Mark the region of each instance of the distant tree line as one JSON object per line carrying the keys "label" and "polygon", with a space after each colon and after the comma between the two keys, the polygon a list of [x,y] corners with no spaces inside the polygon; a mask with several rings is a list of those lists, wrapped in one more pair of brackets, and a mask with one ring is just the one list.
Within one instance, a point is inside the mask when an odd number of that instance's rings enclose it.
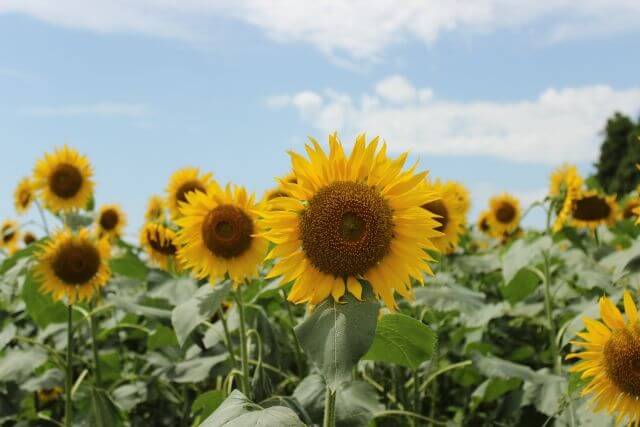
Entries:
{"label": "distant tree line", "polygon": [[629,117],[620,113],[616,113],[608,119],[603,133],[604,139],[601,146],[599,161],[595,164],[596,170],[595,176],[600,185],[607,193],[616,194],[620,197],[636,189],[640,181],[640,172],[635,165],[640,163],[640,120],[635,122]]}

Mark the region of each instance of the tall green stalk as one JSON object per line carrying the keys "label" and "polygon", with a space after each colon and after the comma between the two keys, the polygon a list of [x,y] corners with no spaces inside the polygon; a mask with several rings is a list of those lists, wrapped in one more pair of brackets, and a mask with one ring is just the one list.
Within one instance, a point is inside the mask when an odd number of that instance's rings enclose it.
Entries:
{"label": "tall green stalk", "polygon": [[561,374],[561,366],[559,358],[559,352],[556,340],[556,330],[555,323],[553,319],[553,302],[551,292],[551,281],[550,262],[548,253],[543,251],[544,267],[544,287],[545,305],[546,319],[548,324],[549,334],[549,344],[553,363],[552,365],[555,373],[559,375]]}
{"label": "tall green stalk", "polygon": [[335,427],[335,407],[336,391],[332,391],[329,386],[326,386],[325,398],[325,402],[323,422],[323,427]]}
{"label": "tall green stalk", "polygon": [[238,284],[235,295],[235,298],[238,306],[240,325],[239,324],[240,342],[241,368],[242,372],[241,385],[241,391],[249,398],[251,398],[249,378],[249,370],[248,355],[246,331],[244,304],[242,298],[242,284]]}
{"label": "tall green stalk", "polygon": [[65,393],[65,427],[72,427],[72,398],[71,393],[73,385],[72,354],[73,335],[72,324],[72,304],[68,304],[68,311],[67,334],[66,374]]}
{"label": "tall green stalk", "polygon": [[92,349],[94,362],[94,366],[95,382],[96,386],[100,387],[102,383],[101,370],[99,357],[97,343],[97,338],[98,322],[95,314],[92,309],[92,311],[90,314],[90,325],[92,340]]}

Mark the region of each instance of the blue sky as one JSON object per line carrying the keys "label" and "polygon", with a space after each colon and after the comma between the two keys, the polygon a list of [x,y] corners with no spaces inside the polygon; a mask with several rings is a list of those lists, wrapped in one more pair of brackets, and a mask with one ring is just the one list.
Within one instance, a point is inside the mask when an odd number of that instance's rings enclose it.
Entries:
{"label": "blue sky", "polygon": [[543,0],[537,7],[510,8],[498,0],[478,0],[479,9],[449,6],[457,2],[428,1],[428,7],[402,12],[398,7],[362,12],[365,3],[354,2],[337,11],[330,3],[277,1],[203,2],[189,0],[160,8],[145,0],[134,0],[123,6],[108,1],[80,2],[64,0],[50,8],[38,1],[0,1],[0,145],[3,159],[0,177],[0,218],[14,217],[11,194],[18,179],[30,173],[35,161],[44,152],[67,142],[89,156],[95,168],[98,204],[119,202],[129,214],[131,235],[140,224],[148,195],[163,192],[171,171],[190,164],[212,172],[220,182],[233,181],[260,192],[273,184],[272,178],[288,171],[287,149],[300,149],[308,134],[325,142],[328,131],[339,130],[345,142],[361,131],[384,136],[393,152],[408,150],[432,176],[463,181],[474,193],[474,216],[492,193],[512,191],[527,203],[544,194],[549,172],[563,161],[575,162],[586,175],[597,156],[598,131],[616,108],[638,117],[640,110],[640,60],[637,55],[640,9],[623,1],[586,1],[582,7]]}

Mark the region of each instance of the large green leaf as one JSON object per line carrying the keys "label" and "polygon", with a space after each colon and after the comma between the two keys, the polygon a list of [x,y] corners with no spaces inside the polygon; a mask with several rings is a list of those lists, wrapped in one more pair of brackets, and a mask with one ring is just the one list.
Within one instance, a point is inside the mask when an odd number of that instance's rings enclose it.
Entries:
{"label": "large green leaf", "polygon": [[305,427],[294,411],[287,407],[279,406],[273,406],[265,409],[249,400],[239,390],[234,390],[227,398],[199,427],[256,427],[260,426],[267,427],[271,426],[286,427]]}
{"label": "large green leaf", "polygon": [[524,299],[532,293],[537,288],[541,281],[539,277],[534,272],[528,268],[524,267],[519,270],[506,285],[500,287],[500,291],[504,298],[512,304],[514,304]]}
{"label": "large green leaf", "polygon": [[199,288],[195,295],[190,299],[174,308],[172,312],[171,319],[179,344],[183,345],[192,331],[202,322],[211,318],[218,309],[225,297],[229,294],[232,284],[230,279],[214,286],[206,285]]}
{"label": "large green leaf", "polygon": [[364,355],[363,359],[398,364],[416,370],[420,364],[432,358],[437,342],[437,335],[431,328],[419,321],[403,314],[393,313],[382,316],[378,322],[373,343],[368,352]]}
{"label": "large green leaf", "polygon": [[147,338],[147,349],[154,350],[159,348],[168,347],[177,347],[178,345],[177,339],[174,330],[163,325],[159,325],[154,328]]}
{"label": "large green leaf", "polygon": [[147,387],[145,383],[141,381],[137,381],[133,383],[123,385],[113,390],[113,397],[114,403],[124,411],[129,411],[140,403],[144,402],[147,398]]}
{"label": "large green leaf", "polygon": [[51,298],[50,294],[46,294],[41,292],[39,283],[34,280],[32,273],[28,273],[22,291],[22,296],[25,303],[27,312],[34,321],[41,329],[52,323],[59,323],[66,322],[68,314],[67,306],[61,302],[56,302]]}
{"label": "large green leaf", "polygon": [[123,254],[117,257],[113,258],[109,261],[112,273],[139,280],[145,280],[148,273],[148,268],[134,253],[127,249]]}
{"label": "large green leaf", "polygon": [[7,381],[14,381],[18,382],[22,381],[47,360],[47,355],[41,350],[34,348],[29,350],[11,349],[7,350],[0,360],[0,383]]}
{"label": "large green leaf", "polygon": [[90,404],[89,423],[92,427],[112,427],[121,425],[122,416],[117,407],[108,395],[106,391],[96,388],[92,388],[90,393],[89,400]]}
{"label": "large green leaf", "polygon": [[16,326],[12,323],[3,326],[0,332],[0,351],[3,350],[6,345],[13,339],[16,334]]}
{"label": "large green leaf", "polygon": [[550,249],[552,245],[552,239],[548,236],[542,236],[530,242],[523,240],[517,240],[502,257],[502,261],[503,275],[505,283],[509,283],[518,272],[523,268],[538,262],[541,258],[542,252]]}
{"label": "large green leaf", "polygon": [[219,407],[225,399],[224,398],[224,393],[220,390],[211,390],[200,395],[196,398],[192,405],[191,410],[192,414],[201,418],[199,419],[205,419]]}
{"label": "large green leaf", "polygon": [[331,389],[335,390],[340,383],[351,379],[351,371],[354,366],[371,347],[375,334],[379,305],[370,294],[366,296],[364,301],[359,301],[348,292],[344,297],[344,302],[336,302],[332,297],[326,300],[316,307],[310,315],[300,324],[295,329],[296,335],[304,351],[318,368]]}
{"label": "large green leaf", "polygon": [[167,372],[166,375],[169,380],[180,383],[196,383],[209,378],[211,369],[215,366],[228,360],[228,354],[219,354],[221,355],[202,357],[197,357],[193,359],[181,362],[171,366]]}

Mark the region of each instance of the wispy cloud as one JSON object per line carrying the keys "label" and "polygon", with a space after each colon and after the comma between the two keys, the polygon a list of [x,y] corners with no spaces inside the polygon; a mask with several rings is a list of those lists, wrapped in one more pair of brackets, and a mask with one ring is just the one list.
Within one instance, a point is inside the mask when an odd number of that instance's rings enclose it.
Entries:
{"label": "wispy cloud", "polygon": [[80,105],[47,106],[31,107],[22,110],[23,113],[31,116],[42,117],[68,117],[89,116],[112,117],[143,118],[149,115],[149,110],[145,105],[139,104],[115,103],[104,102],[102,103]]}
{"label": "wispy cloud", "polygon": [[623,32],[637,31],[640,23],[640,2],[631,0],[545,0],[522,2],[510,0],[479,0],[467,1],[433,0],[402,2],[391,0],[355,0],[345,1],[323,0],[184,0],[180,1],[132,0],[117,2],[110,0],[59,0],[52,2],[37,0],[3,0],[0,4],[0,13],[23,13],[43,21],[67,27],[80,28],[106,33],[130,32],[190,40],[202,40],[210,37],[211,19],[232,19],[262,29],[268,37],[281,42],[301,42],[313,45],[335,62],[341,62],[340,55],[346,53],[345,63],[354,64],[349,59],[370,59],[381,55],[388,46],[413,39],[425,43],[434,43],[445,32],[465,32],[488,33],[507,28],[534,28],[536,37],[555,42],[577,37],[602,37]]}
{"label": "wispy cloud", "polygon": [[617,90],[605,85],[545,90],[537,98],[512,102],[457,102],[440,99],[430,88],[416,88],[406,79],[400,76],[392,76],[378,83],[372,93],[364,93],[357,97],[331,90],[320,92],[306,91],[295,94],[278,95],[266,103],[273,108],[291,107],[299,111],[302,119],[322,132],[338,130],[347,135],[353,135],[362,131],[383,136],[388,141],[390,149],[397,151],[406,150],[431,154],[462,155],[485,155],[520,162],[547,164],[558,164],[564,161],[578,162],[593,161],[598,152],[599,134],[607,117],[617,110],[635,116],[640,110],[640,88]]}

